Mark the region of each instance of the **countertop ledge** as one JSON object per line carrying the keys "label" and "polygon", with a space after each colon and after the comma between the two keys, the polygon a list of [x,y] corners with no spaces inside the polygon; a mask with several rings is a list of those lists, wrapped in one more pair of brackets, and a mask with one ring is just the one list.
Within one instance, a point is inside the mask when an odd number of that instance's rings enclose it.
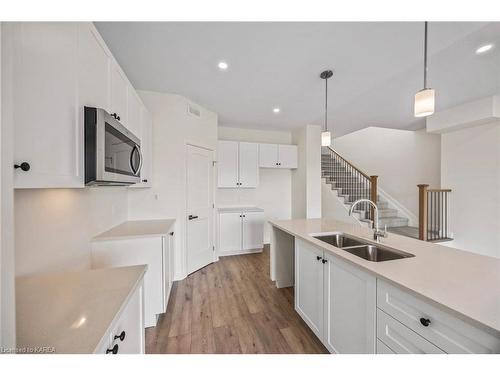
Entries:
{"label": "countertop ledge", "polygon": [[231,212],[263,212],[265,211],[261,208],[253,206],[228,206],[226,207],[219,207],[218,210],[220,213]]}
{"label": "countertop ledge", "polygon": [[93,241],[111,240],[131,238],[154,237],[164,235],[170,232],[175,222],[175,219],[160,219],[156,220],[147,220],[127,221],[93,237]]}
{"label": "countertop ledge", "polygon": [[116,320],[141,282],[147,269],[146,264],[136,266],[111,268],[16,278],[16,318],[17,340],[16,347],[21,348],[47,348],[47,353],[93,353],[110,327]]}
{"label": "countertop ledge", "polygon": [[466,251],[414,239],[390,233],[388,237],[381,240],[381,244],[414,254],[415,257],[377,263],[368,261],[314,238],[311,234],[334,232],[342,232],[366,239],[371,241],[372,231],[367,228],[328,219],[299,219],[295,220],[269,220],[271,225],[288,233],[309,242],[342,259],[351,263],[416,295],[466,321],[495,335],[500,337],[500,259],[476,254]]}

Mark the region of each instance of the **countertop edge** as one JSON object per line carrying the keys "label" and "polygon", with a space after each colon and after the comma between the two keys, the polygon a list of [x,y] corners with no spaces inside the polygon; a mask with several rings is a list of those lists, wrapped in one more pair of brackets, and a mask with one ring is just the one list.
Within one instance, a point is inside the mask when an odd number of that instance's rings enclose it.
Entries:
{"label": "countertop edge", "polygon": [[299,233],[295,233],[284,227],[279,224],[279,220],[268,220],[269,224],[295,237],[297,237],[315,246],[327,251],[332,255],[341,259],[356,267],[360,268],[364,271],[384,280],[405,290],[404,291],[424,299],[431,304],[437,307],[444,309],[451,314],[456,316],[458,318],[466,321],[477,328],[487,331],[491,334],[500,338],[500,329],[478,319],[470,316],[466,314],[415,290],[408,286],[393,280],[375,271],[365,267],[361,264],[354,261],[348,257],[334,251],[333,251],[327,247],[330,246],[340,252],[342,249],[337,248],[332,245],[324,244],[319,244],[313,240],[312,236],[305,236]]}
{"label": "countertop edge", "polygon": [[[175,224],[176,219],[169,218],[171,219],[162,219],[140,220],[128,220],[116,225],[109,229],[96,235],[91,238],[91,242],[107,241],[114,240],[127,239],[150,238],[154,237],[167,236],[170,231]],[[156,221],[161,221],[170,222],[166,227],[165,231],[159,231],[155,233],[150,233],[118,234],[113,234],[112,232],[118,230],[116,229],[123,226],[130,225],[130,223],[139,223],[154,222]],[[111,232],[112,233],[108,235],[106,234]]]}

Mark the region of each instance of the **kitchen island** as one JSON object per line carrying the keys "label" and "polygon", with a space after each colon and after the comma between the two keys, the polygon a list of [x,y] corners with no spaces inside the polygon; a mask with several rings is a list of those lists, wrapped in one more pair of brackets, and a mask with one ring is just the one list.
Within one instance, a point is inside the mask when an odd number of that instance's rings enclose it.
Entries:
{"label": "kitchen island", "polygon": [[[282,221],[271,221],[271,279],[276,282],[277,287],[295,286],[295,303],[297,311],[322,340],[330,351],[342,352],[389,352],[500,353],[500,259],[478,255],[468,252],[393,234],[381,241],[384,245],[415,255],[409,258],[379,262],[371,262],[313,237],[319,234],[339,232],[360,238],[367,242],[372,241],[373,232],[368,228],[327,219],[301,219]],[[362,325],[363,331],[359,336],[363,342],[342,342],[342,335],[352,338],[353,332],[348,329],[350,319],[353,327]],[[333,313],[340,321],[334,322]],[[334,344],[335,339],[339,339],[341,343]],[[316,299],[311,296],[321,294]]]}

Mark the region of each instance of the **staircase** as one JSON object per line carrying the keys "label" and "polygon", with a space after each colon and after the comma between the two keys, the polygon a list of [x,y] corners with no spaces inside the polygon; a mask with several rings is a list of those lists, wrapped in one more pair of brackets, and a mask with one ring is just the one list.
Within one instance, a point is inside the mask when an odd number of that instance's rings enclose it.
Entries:
{"label": "staircase", "polygon": [[[322,154],[322,176],[325,183],[330,185],[332,190],[336,192],[338,198],[348,210],[356,200],[363,198],[374,200],[376,194],[377,205],[379,209],[379,224],[382,229],[386,225],[388,229],[395,228],[408,227],[408,218],[398,216],[398,209],[389,208],[389,202],[380,197],[376,192],[376,176],[368,176],[339,155],[332,149],[328,147],[328,154]],[[354,211],[359,221],[364,222],[371,227],[373,218],[369,204],[359,204]]]}

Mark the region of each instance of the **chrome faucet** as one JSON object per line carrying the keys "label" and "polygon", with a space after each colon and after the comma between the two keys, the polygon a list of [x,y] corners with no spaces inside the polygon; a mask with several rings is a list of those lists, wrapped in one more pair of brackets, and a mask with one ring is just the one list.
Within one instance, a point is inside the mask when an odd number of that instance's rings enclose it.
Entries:
{"label": "chrome faucet", "polygon": [[380,242],[380,237],[386,238],[388,235],[387,231],[387,227],[386,225],[383,231],[379,229],[379,225],[378,208],[376,204],[372,201],[368,199],[360,199],[355,201],[352,205],[349,210],[349,215],[351,216],[354,210],[355,206],[361,203],[365,202],[370,204],[374,209],[374,226],[373,239],[377,241],[375,242]]}

